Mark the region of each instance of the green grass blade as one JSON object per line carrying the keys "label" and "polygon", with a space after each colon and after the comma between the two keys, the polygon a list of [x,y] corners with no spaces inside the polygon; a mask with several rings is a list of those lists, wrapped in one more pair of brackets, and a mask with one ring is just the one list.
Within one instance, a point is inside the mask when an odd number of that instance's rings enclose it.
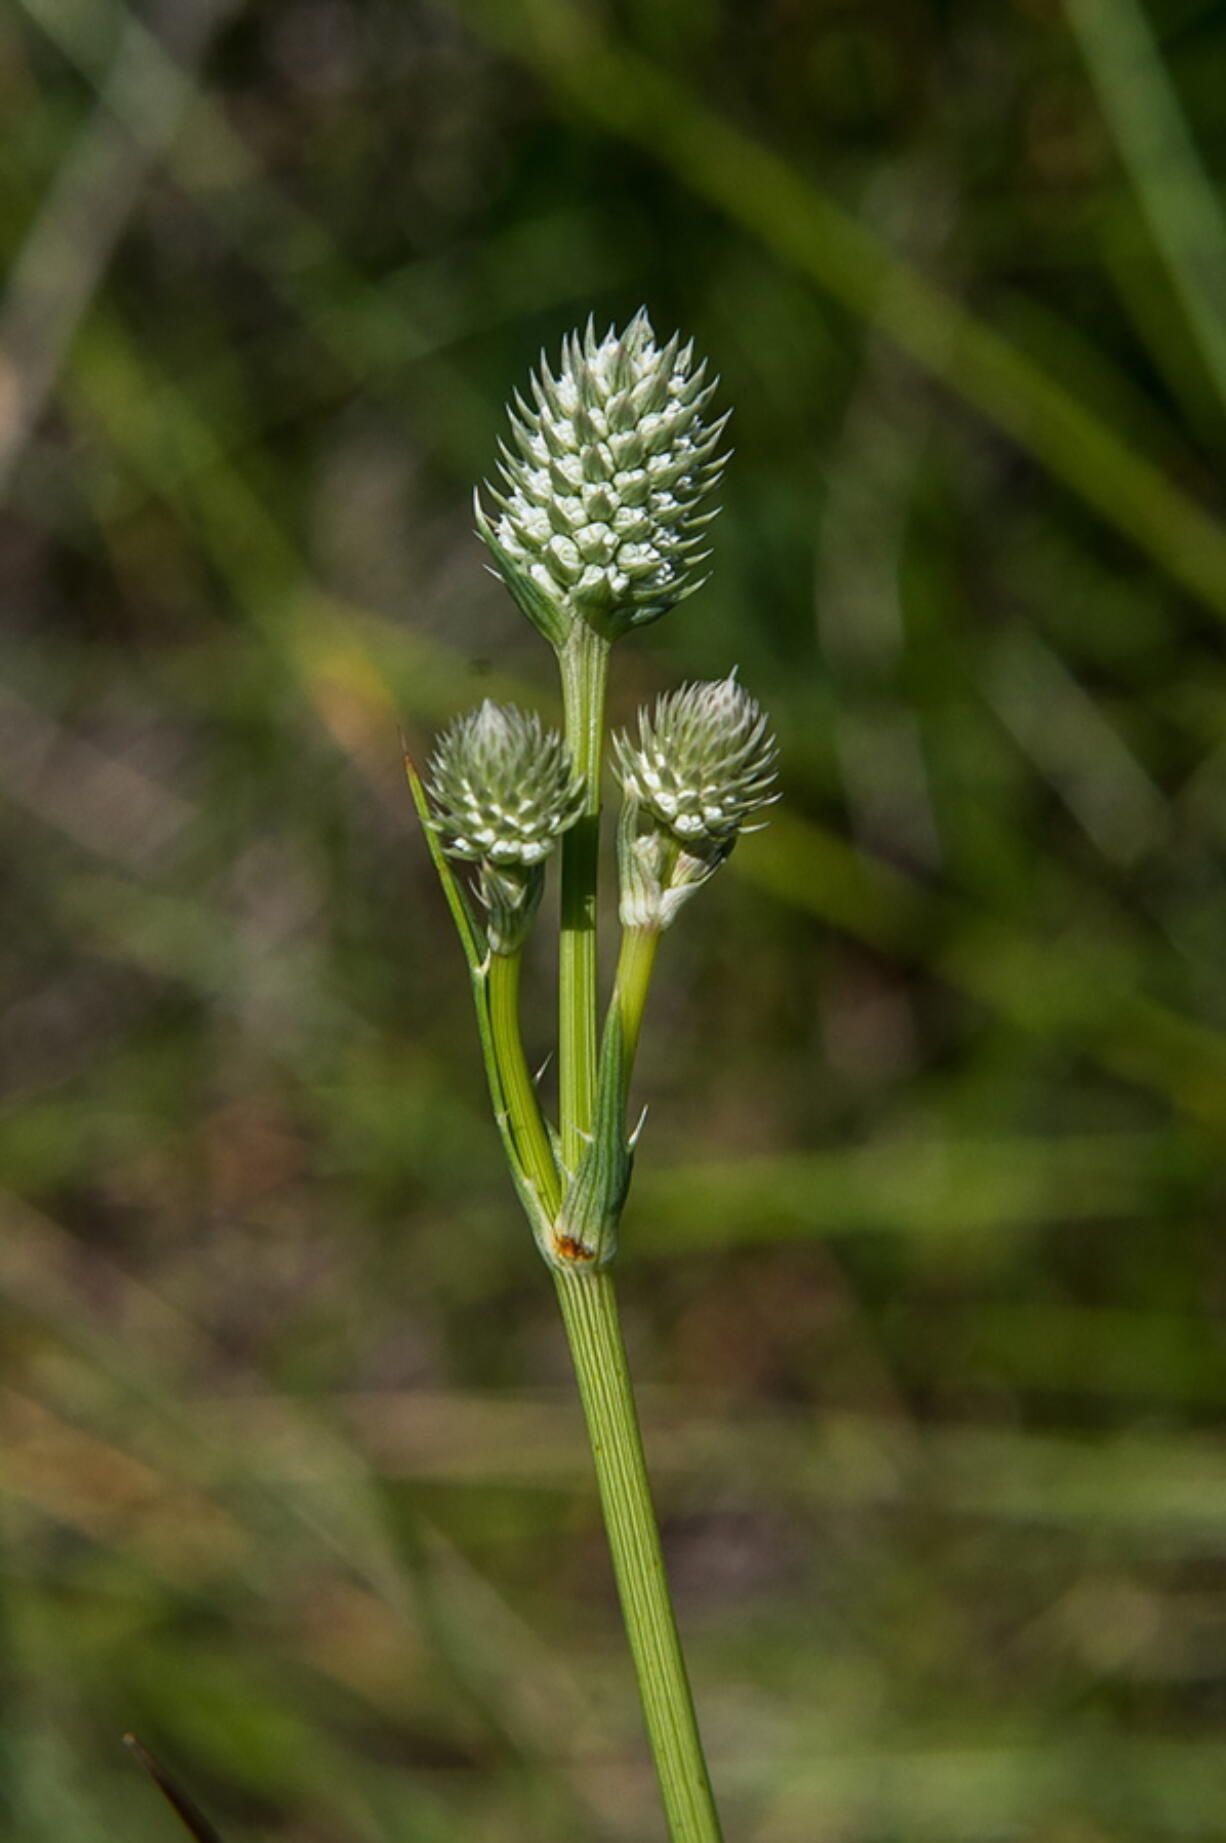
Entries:
{"label": "green grass blade", "polygon": [[1147,16],[1137,0],[1066,0],[1065,11],[1155,246],[1162,259],[1219,400],[1226,406],[1226,217],[1203,166]]}

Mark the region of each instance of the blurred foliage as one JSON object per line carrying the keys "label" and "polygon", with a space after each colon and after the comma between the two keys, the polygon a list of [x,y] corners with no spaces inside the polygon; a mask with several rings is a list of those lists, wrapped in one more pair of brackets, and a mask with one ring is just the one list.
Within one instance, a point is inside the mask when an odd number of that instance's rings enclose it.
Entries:
{"label": "blurred foliage", "polygon": [[[432,1843],[660,1834],[554,1302],[510,1197],[485,1108],[462,968],[404,790],[398,752],[487,690],[552,702],[546,651],[484,572],[468,505],[528,364],[586,314],[683,326],[721,371],[736,430],[712,584],[618,655],[614,708],[733,663],[779,721],[787,803],[668,940],[639,1083],[651,1111],[625,1234],[623,1292],[696,1688],[730,1836],[754,1843],[1215,1838],[1226,1806],[1226,1490],[1222,1132],[1226,1117],[1226,321],[1226,18],[1212,0],[557,0],[158,0],[144,16],[108,0],[15,0],[0,30],[3,879],[3,1538],[0,1813],[18,1843],[159,1842],[174,1822],[118,1743],[133,1728],[236,1843]],[[545,1020],[552,975],[538,960],[531,998]]]}

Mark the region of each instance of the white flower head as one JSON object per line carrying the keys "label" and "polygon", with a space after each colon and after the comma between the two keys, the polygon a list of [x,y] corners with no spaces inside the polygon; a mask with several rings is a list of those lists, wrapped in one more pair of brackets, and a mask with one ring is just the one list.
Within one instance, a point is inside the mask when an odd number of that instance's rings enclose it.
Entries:
{"label": "white flower head", "polygon": [[773,801],[777,748],[765,714],[732,673],[724,680],[691,683],[659,698],[652,713],[640,711],[637,738],[622,733],[614,741],[624,791],[682,844],[699,852],[708,846],[728,848],[755,812]]}
{"label": "white flower head", "polygon": [[486,700],[479,708],[457,719],[439,738],[429,769],[429,790],[435,809],[437,826],[449,855],[504,866],[532,867],[546,859],[558,837],[579,815],[584,795],[561,735],[543,725],[538,715]]}
{"label": "white flower head", "polygon": [[502,446],[502,492],[489,489],[498,509],[492,519],[477,502],[478,529],[517,603],[556,645],[580,618],[608,637],[657,618],[701,585],[706,526],[716,513],[707,504],[727,458],[718,452],[727,416],[708,421],[706,414],[716,386],[677,335],[659,347],[644,309],[622,330],[597,338],[593,324],[565,340],[556,377],[542,354],[539,374],[531,380],[532,408],[518,395],[511,417],[512,446]]}

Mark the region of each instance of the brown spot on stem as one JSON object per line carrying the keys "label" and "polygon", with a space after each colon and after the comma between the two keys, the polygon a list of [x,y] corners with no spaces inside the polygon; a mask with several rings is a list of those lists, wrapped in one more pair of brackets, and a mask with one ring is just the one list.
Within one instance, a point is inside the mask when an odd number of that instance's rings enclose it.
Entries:
{"label": "brown spot on stem", "polygon": [[554,1238],[555,1252],[564,1260],[578,1264],[587,1263],[594,1259],[594,1251],[572,1236],[558,1233]]}

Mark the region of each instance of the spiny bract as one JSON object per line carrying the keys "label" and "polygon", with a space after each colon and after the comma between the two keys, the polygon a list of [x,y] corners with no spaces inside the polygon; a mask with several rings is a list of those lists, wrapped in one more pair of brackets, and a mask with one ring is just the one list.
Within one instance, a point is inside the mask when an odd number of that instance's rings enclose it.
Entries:
{"label": "spiny bract", "polygon": [[547,857],[558,835],[573,823],[582,809],[583,791],[566,746],[557,731],[545,728],[538,715],[486,700],[478,709],[458,718],[440,737],[430,764],[429,790],[436,808],[436,822],[448,852],[456,857],[503,866],[534,866]]}
{"label": "spiny bract", "polygon": [[653,715],[640,710],[638,739],[622,734],[614,740],[624,792],[685,845],[729,848],[751,814],[772,801],[777,749],[764,712],[731,673],[725,680],[691,683],[658,698]]}
{"label": "spiny bract", "polygon": [[565,340],[556,378],[542,355],[539,375],[531,380],[535,409],[518,397],[510,419],[516,452],[501,444],[504,493],[490,491],[500,510],[493,521],[477,503],[478,529],[518,604],[557,645],[579,616],[607,636],[657,618],[701,584],[703,529],[716,512],[699,510],[717,483],[726,458],[716,453],[727,418],[703,420],[716,385],[705,381],[706,363],[694,368],[692,343],[683,347],[677,334],[659,348],[644,309],[624,329],[597,339],[593,324]]}

